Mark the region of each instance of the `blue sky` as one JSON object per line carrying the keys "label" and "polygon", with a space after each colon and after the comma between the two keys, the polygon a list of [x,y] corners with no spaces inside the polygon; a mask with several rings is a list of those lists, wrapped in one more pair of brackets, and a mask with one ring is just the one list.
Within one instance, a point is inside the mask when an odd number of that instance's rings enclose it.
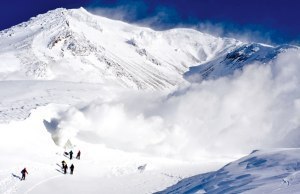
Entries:
{"label": "blue sky", "polygon": [[258,41],[271,41],[277,43],[299,42],[300,38],[300,1],[296,0],[253,0],[249,1],[237,0],[5,0],[1,2],[0,11],[0,31],[11,26],[27,20],[31,17],[59,7],[72,8],[84,7],[95,12],[100,9],[101,13],[117,19],[122,19],[131,22],[145,24],[157,29],[171,28],[177,26],[192,26],[197,27],[201,30],[207,30],[227,36],[234,36],[234,34],[254,36]]}

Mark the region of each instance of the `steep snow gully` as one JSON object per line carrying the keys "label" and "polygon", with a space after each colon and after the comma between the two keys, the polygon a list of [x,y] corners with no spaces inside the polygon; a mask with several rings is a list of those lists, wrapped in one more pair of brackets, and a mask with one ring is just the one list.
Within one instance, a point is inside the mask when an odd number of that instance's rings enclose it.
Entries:
{"label": "steep snow gully", "polygon": [[[69,10],[56,9],[32,18],[28,21],[0,32],[0,193],[26,193],[30,194],[71,193],[77,194],[86,193],[255,193],[300,193],[299,169],[300,163],[299,139],[300,117],[300,56],[299,47],[291,45],[275,46],[241,41],[230,38],[217,37],[191,29],[179,28],[162,31],[157,31],[94,15],[81,8]],[[60,165],[62,160],[75,166],[74,174],[63,174]],[[81,160],[69,159],[63,152],[82,150]],[[20,172],[25,166],[29,173],[25,181],[20,181]]]}

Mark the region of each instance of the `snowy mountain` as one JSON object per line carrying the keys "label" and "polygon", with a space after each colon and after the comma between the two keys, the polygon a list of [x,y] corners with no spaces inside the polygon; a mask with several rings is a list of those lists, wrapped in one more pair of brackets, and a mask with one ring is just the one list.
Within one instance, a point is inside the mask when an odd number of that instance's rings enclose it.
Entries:
{"label": "snowy mountain", "polygon": [[190,29],[175,29],[164,31],[155,31],[151,29],[132,25],[98,16],[92,15],[82,8],[70,10],[57,9],[33,18],[29,21],[0,32],[0,55],[1,59],[0,66],[0,80],[21,80],[25,79],[70,81],[77,82],[110,83],[114,82],[120,86],[141,89],[164,89],[171,88],[184,82],[182,75],[192,65],[208,61],[220,54],[236,48],[241,42],[233,39],[219,38]]}
{"label": "snowy mountain", "polygon": [[222,168],[214,172],[198,175],[182,180],[175,185],[159,193],[235,193],[272,193],[276,194],[295,193],[300,193],[300,173],[299,175],[300,165],[299,159],[300,149],[273,149],[275,150],[254,151],[249,155],[238,160],[228,164]]}
{"label": "snowy mountain", "polygon": [[[165,193],[228,193],[253,192],[297,193],[300,183],[297,177],[299,166],[297,161],[298,149],[288,149],[257,151],[218,170],[208,173],[246,154],[251,150],[277,146],[298,147],[300,102],[299,47],[288,45],[274,46],[256,43],[250,43],[228,38],[215,37],[192,29],[179,28],[162,31],[137,26],[90,14],[84,8],[70,10],[57,9],[32,18],[28,21],[0,32],[0,193],[28,193],[32,194],[47,193],[153,193],[161,191]],[[75,165],[75,175],[63,174],[60,165],[62,160]],[[71,160],[64,152],[71,150],[75,152],[82,150],[82,160]],[[25,181],[20,181],[20,172],[26,166],[29,173]]]}
{"label": "snowy mountain", "polygon": [[290,45],[272,46],[262,44],[254,43],[250,43],[248,44],[244,44],[238,47],[230,52],[221,54],[213,59],[198,66],[191,67],[188,72],[184,74],[185,78],[190,81],[198,81],[210,79],[215,79],[233,74],[233,72],[237,70],[242,70],[246,66],[250,64],[259,63],[265,64],[275,59],[281,53],[287,52],[287,50],[292,49],[299,49],[299,47]]}
{"label": "snowy mountain", "polygon": [[[182,75],[186,72],[186,78],[199,72],[204,79],[226,75],[240,68],[246,64],[254,62],[267,62],[275,57],[279,53],[291,47],[287,46],[275,47],[253,43],[244,43],[237,40],[226,38],[219,38],[190,29],[174,29],[163,31],[155,31],[151,29],[132,25],[98,16],[93,15],[81,8],[71,10],[57,9],[33,18],[29,21],[0,32],[0,55],[1,59],[0,66],[0,80],[50,80],[101,83],[115,83],[124,87],[143,89],[162,89],[173,88],[185,82]],[[189,69],[192,65],[197,67]]]}

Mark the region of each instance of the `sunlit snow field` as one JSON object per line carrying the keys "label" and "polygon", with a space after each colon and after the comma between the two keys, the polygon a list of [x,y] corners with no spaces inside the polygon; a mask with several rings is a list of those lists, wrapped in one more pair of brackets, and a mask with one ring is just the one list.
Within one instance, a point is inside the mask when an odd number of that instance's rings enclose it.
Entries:
{"label": "sunlit snow field", "polygon": [[[297,133],[293,129],[297,126],[299,109],[297,101],[299,92],[296,84],[299,80],[297,66],[292,59],[298,59],[298,53],[284,54],[273,66],[250,66],[242,73],[230,78],[223,78],[195,84],[167,95],[161,92],[134,91],[95,84],[86,84],[45,81],[17,81],[1,82],[2,118],[0,141],[1,149],[1,193],[45,193],[49,192],[96,193],[100,191],[106,193],[150,193],[159,191],[187,177],[217,169],[229,162],[249,153],[254,149],[284,146],[292,147],[299,144],[288,136],[292,133],[296,139]],[[63,175],[59,166],[62,160],[66,160],[68,164],[74,163],[75,167],[74,175]],[[69,161],[62,153],[71,149],[76,153],[79,148],[82,152],[82,159]],[[27,167],[29,174],[26,181],[19,181],[20,172],[23,167]],[[146,164],[146,168],[142,172],[137,168]],[[286,66],[280,66],[281,62],[286,62]]]}
{"label": "sunlit snow field", "polygon": [[[75,193],[102,193],[150,193],[161,190],[183,178],[193,175],[197,172],[202,172],[214,169],[230,160],[207,162],[205,158],[198,162],[190,162],[182,158],[169,157],[163,151],[160,155],[155,145],[156,136],[153,132],[133,134],[130,123],[123,123],[122,128],[117,128],[120,132],[111,131],[112,135],[108,137],[106,130],[119,123],[120,115],[113,114],[115,118],[110,118],[112,113],[106,112],[102,114],[95,113],[92,120],[86,115],[77,111],[87,109],[87,106],[92,106],[88,102],[93,100],[100,104],[108,104],[113,103],[115,97],[105,90],[105,87],[92,84],[80,84],[56,82],[2,82],[2,109],[7,111],[1,125],[0,144],[1,159],[0,164],[0,193],[64,193],[68,192]],[[75,166],[74,175],[62,175],[61,164],[62,159],[70,166],[72,162]],[[70,150],[71,147],[75,153],[80,149],[82,153],[81,161],[74,159],[70,161],[63,153]],[[26,166],[29,173],[25,181],[20,181],[20,171]],[[156,152],[151,152],[150,139],[152,139]],[[106,127],[96,125],[100,121],[106,121]],[[146,168],[143,172],[137,168],[146,164]],[[58,126],[53,125],[58,117]],[[143,152],[148,146],[149,152]],[[10,91],[6,88],[15,88]],[[82,107],[76,110],[75,106]],[[133,125],[138,130],[139,126]],[[147,130],[152,130],[147,125]],[[142,124],[140,130],[144,130]],[[104,131],[102,135],[100,130]],[[176,143],[180,145],[181,141]]]}

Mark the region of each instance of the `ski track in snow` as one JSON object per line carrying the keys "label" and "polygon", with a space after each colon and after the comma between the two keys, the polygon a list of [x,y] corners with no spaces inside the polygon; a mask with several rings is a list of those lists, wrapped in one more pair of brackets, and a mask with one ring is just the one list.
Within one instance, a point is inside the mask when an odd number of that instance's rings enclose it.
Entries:
{"label": "ski track in snow", "polygon": [[[5,177],[0,179],[0,193],[3,194],[9,194],[17,192],[17,182],[21,181],[19,179],[15,177],[7,171],[1,171],[0,176],[1,177]],[[8,175],[9,173],[10,175],[10,176]]]}
{"label": "ski track in snow", "polygon": [[28,194],[29,193],[34,189],[40,185],[47,182],[47,181],[51,181],[50,180],[64,176],[65,175],[56,175],[58,176],[54,176],[47,179],[43,180],[38,183],[34,185],[25,192],[25,194]]}

